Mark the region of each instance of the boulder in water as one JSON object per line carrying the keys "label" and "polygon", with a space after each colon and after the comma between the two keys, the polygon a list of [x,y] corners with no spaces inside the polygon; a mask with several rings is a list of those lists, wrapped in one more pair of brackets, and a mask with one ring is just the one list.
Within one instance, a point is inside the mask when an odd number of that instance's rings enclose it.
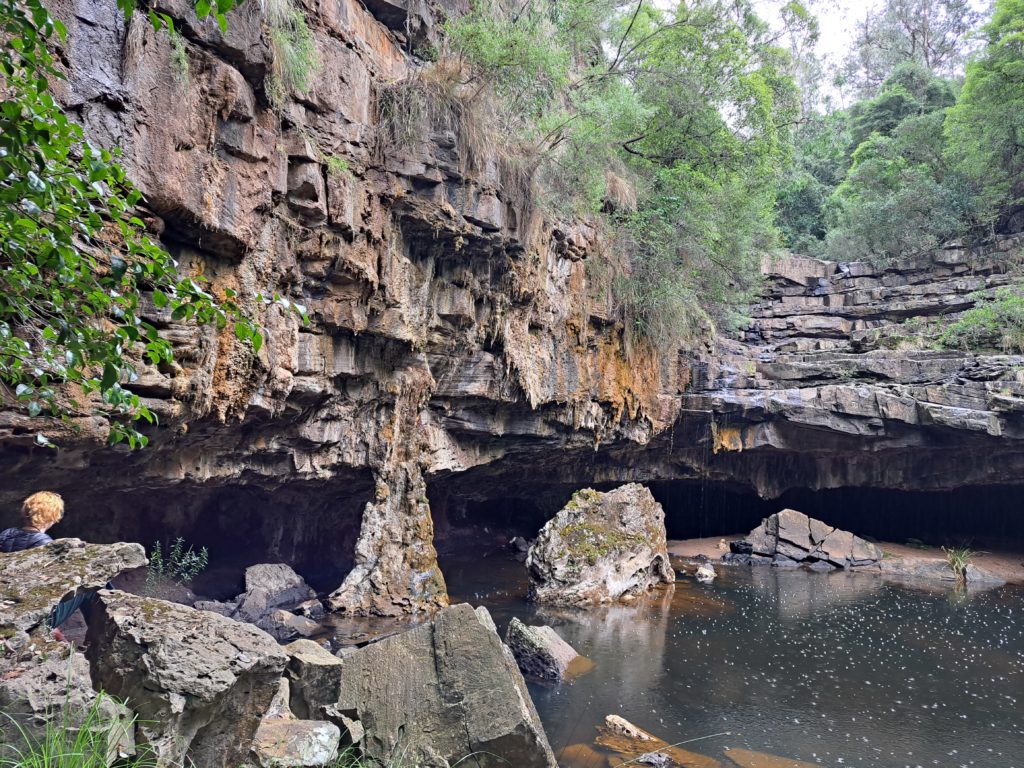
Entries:
{"label": "boulder in water", "polygon": [[586,489],[576,492],[566,506],[546,524],[530,548],[527,560],[530,582],[530,595],[535,601],[567,605],[588,605],[613,602],[642,595],[660,583],[674,583],[675,575],[669,563],[663,510],[647,488],[632,482],[607,493]]}
{"label": "boulder in water", "polygon": [[860,568],[877,566],[884,554],[877,546],[847,531],[835,528],[795,510],[785,509],[764,519],[745,539],[730,544],[731,552],[723,557],[724,561],[753,564],[769,562],[776,567],[792,567],[823,562],[838,568]]}
{"label": "boulder in water", "polygon": [[525,676],[548,681],[560,681],[577,676],[591,668],[592,664],[581,656],[549,626],[527,626],[517,618],[512,618],[506,634],[506,643],[512,652],[520,669]]}
{"label": "boulder in water", "polygon": [[711,583],[717,576],[713,566],[709,563],[701,563],[698,567],[695,573],[695,578],[702,583]]}

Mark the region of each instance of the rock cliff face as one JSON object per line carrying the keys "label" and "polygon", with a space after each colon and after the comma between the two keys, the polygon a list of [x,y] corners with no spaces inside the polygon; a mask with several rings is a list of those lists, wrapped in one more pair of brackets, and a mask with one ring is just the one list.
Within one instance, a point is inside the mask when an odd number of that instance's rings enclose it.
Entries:
{"label": "rock cliff face", "polygon": [[521,173],[470,141],[453,122],[416,125],[415,139],[399,146],[381,140],[380,104],[388,90],[429,76],[429,66],[408,53],[431,36],[434,11],[399,0],[302,0],[321,58],[308,93],[291,93],[283,110],[271,109],[263,85],[273,57],[259,3],[252,0],[231,14],[227,33],[195,17],[184,0],[153,0],[183,34],[187,66],[176,65],[172,42],[139,14],[127,23],[112,0],[54,0],[53,8],[70,30],[62,55],[70,73],[60,96],[97,142],[118,147],[165,244],[184,266],[205,273],[215,290],[285,295],[308,307],[308,325],[275,306],[251,306],[267,327],[267,342],[257,356],[226,332],[179,326],[154,307],[148,313],[176,347],[176,366],[145,369],[135,387],[161,419],[149,448],[138,454],[103,448],[104,423],[83,416],[65,433],[49,432],[63,447],[54,453],[32,445],[39,424],[14,409],[0,410],[0,502],[13,510],[24,493],[41,486],[64,491],[70,502],[64,535],[149,541],[161,532],[192,532],[195,539],[246,544],[308,572],[322,568],[335,610],[382,615],[436,609],[448,599],[433,545],[434,522],[488,500],[554,489],[551,514],[565,501],[564,489],[598,482],[709,477],[739,482],[770,496],[790,486],[827,487],[850,484],[944,488],[967,483],[1019,482],[1024,456],[1020,448],[1018,358],[885,349],[879,342],[908,316],[936,317],[971,306],[971,292],[1005,282],[1022,244],[979,257],[952,250],[898,272],[791,259],[767,267],[773,282],[744,342],[723,342],[717,350],[624,354],[621,322],[585,264],[600,251],[599,233],[585,224],[549,221],[523,196]]}

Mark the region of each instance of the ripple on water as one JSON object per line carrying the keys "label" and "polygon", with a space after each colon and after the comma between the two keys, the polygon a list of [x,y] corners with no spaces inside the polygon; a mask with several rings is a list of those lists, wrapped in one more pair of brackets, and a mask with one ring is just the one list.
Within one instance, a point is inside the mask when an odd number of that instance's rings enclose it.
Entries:
{"label": "ripple on water", "polygon": [[[726,732],[732,733],[685,746],[730,766],[839,766],[1024,768],[1024,589],[1013,586],[976,594],[956,594],[949,589],[923,590],[887,583],[867,574],[826,574],[766,568],[721,568],[713,586],[684,581],[638,604],[583,611],[544,609],[527,603],[524,566],[503,555],[475,556],[449,557],[442,564],[454,599],[488,605],[502,629],[514,614],[528,623],[548,623],[596,666],[592,672],[569,685],[530,687],[556,753],[569,745],[591,759],[598,727],[608,714],[617,714],[671,743]],[[608,764],[572,762],[576,766]]]}

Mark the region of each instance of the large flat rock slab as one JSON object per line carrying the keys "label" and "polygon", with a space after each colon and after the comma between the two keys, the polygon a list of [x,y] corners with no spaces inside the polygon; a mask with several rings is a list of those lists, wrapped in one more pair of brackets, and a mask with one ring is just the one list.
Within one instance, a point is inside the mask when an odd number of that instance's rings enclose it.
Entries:
{"label": "large flat rock slab", "polygon": [[138,738],[153,749],[160,765],[194,764],[206,768],[236,768],[246,760],[253,737],[277,690],[288,656],[269,635],[250,625],[211,613],[155,599],[141,597],[114,590],[101,590],[90,616],[87,653],[95,686],[131,703],[138,716]]}
{"label": "large flat rock slab", "polygon": [[30,631],[43,623],[57,603],[81,589],[101,589],[113,578],[124,571],[142,566],[148,563],[143,546],[134,543],[90,544],[77,539],[61,539],[45,546],[14,553],[0,553],[0,629]]}
{"label": "large flat rock slab", "polygon": [[556,768],[556,763],[532,701],[512,654],[502,643],[486,610],[462,604],[441,610],[432,621],[345,655],[337,710],[354,712],[367,732],[362,743],[365,755],[370,761],[447,768],[472,755],[471,763],[480,768]]}

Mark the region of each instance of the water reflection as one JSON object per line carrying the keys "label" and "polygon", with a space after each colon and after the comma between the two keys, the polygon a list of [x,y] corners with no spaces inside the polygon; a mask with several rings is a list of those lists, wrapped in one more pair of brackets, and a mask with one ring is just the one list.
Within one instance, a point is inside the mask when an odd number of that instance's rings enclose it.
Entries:
{"label": "water reflection", "polygon": [[570,745],[592,745],[599,725],[607,714],[618,714],[670,742],[728,731],[732,733],[686,747],[732,766],[727,748],[745,759],[758,752],[821,765],[1024,768],[1024,590],[1012,586],[978,594],[909,590],[866,574],[814,573],[766,568],[722,568],[713,586],[685,580],[639,604],[584,611],[541,609],[525,602],[525,572],[521,564],[498,552],[490,557],[448,557],[442,564],[454,598],[488,605],[502,629],[513,614],[530,623],[549,623],[597,667],[568,686],[530,686],[555,751]]}

